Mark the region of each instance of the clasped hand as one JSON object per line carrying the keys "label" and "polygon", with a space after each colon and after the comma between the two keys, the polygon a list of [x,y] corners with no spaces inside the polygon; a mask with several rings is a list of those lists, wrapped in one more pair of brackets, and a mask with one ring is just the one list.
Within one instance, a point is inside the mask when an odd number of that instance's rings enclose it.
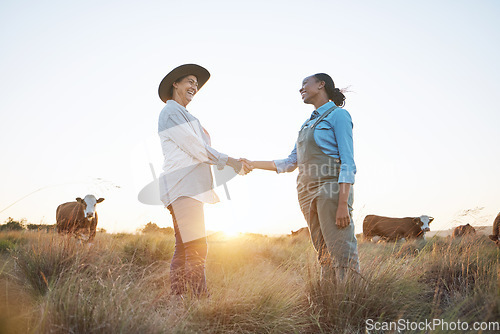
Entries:
{"label": "clasped hand", "polygon": [[[242,168],[240,172],[241,175],[245,175],[247,174],[254,169],[254,167],[251,161],[247,159],[243,158],[238,159],[238,161],[242,163]],[[243,173],[241,172],[242,170],[243,172]]]}
{"label": "clasped hand", "polygon": [[245,175],[252,171],[254,167],[253,166],[249,160],[244,158],[241,158],[237,160],[232,158],[229,158],[227,164],[234,169],[235,172],[240,175]]}

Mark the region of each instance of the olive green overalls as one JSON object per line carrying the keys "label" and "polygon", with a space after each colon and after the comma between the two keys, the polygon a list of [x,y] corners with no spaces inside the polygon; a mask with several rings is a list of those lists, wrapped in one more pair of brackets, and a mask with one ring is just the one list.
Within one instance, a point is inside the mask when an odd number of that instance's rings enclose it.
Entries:
{"label": "olive green overalls", "polygon": [[333,107],[317,118],[313,125],[309,126],[304,125],[299,133],[297,143],[297,155],[299,171],[297,182],[298,199],[309,228],[312,242],[318,254],[318,258],[321,268],[322,279],[344,279],[348,268],[352,269],[359,273],[359,264],[357,248],[357,242],[354,232],[354,224],[352,218],[353,190],[352,185],[348,199],[348,205],[350,217],[350,224],[345,228],[341,229],[336,226],[336,215],[339,198],[339,189],[338,178],[342,162],[325,154],[318,146],[314,138],[315,127],[337,107]]}

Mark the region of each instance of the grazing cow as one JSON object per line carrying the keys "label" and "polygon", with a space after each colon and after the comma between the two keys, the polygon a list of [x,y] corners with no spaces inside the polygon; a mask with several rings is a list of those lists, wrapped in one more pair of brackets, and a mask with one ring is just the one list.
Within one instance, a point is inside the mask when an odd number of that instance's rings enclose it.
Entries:
{"label": "grazing cow", "polygon": [[493,234],[488,236],[490,237],[489,238],[494,241],[498,248],[499,247],[500,249],[500,212],[495,219],[493,225]]}
{"label": "grazing cow", "polygon": [[97,199],[92,195],[87,195],[84,199],[76,198],[76,202],[69,202],[59,205],[56,212],[56,224],[58,233],[63,234],[61,233],[73,234],[77,239],[90,242],[94,239],[96,232],[96,228],[98,221],[98,216],[95,210],[96,204],[104,201],[104,198]]}
{"label": "grazing cow", "polygon": [[452,237],[454,238],[459,237],[470,234],[471,235],[476,233],[476,231],[474,227],[469,224],[465,224],[467,225],[462,225],[458,226],[454,229]]}
{"label": "grazing cow", "polygon": [[309,231],[307,227],[304,227],[294,232],[292,229],[291,233],[291,237],[309,236]]}
{"label": "grazing cow", "polygon": [[430,231],[429,225],[433,220],[434,218],[424,215],[417,217],[394,218],[372,215],[365,216],[363,223],[363,234],[366,240],[371,240],[373,237],[378,236],[382,239],[389,240],[420,238],[425,238],[425,232]]}

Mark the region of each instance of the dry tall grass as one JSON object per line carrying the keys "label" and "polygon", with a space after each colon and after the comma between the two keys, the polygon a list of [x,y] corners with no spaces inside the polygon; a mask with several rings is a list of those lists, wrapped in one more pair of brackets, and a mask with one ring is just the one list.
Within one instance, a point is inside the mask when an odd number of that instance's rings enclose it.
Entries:
{"label": "dry tall grass", "polygon": [[307,239],[278,238],[250,235],[230,239],[219,235],[210,238],[207,268],[207,277],[211,298],[199,300],[188,297],[183,301],[170,299],[169,263],[172,256],[174,241],[172,236],[159,235],[118,235],[98,234],[93,245],[82,245],[73,240],[43,232],[11,232],[0,234],[0,327],[0,333],[310,333],[365,333],[365,320],[392,321],[403,319],[418,321],[440,317],[446,321],[500,321],[499,253],[492,243],[484,237],[451,240],[437,237],[427,242],[416,242],[377,244],[360,242],[359,247],[363,275],[337,284],[319,282],[319,270],[312,247]]}

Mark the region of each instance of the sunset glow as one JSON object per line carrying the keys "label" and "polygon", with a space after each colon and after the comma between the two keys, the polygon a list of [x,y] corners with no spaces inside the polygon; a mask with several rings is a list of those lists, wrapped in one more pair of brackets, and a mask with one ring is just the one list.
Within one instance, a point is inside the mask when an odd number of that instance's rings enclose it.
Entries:
{"label": "sunset glow", "polygon": [[[300,126],[313,110],[302,102],[299,90],[303,78],[316,72],[329,72],[338,87],[350,87],[345,106],[354,122],[354,152],[357,169],[353,214],[357,232],[361,232],[361,222],[368,213],[399,217],[427,215],[435,217],[434,229],[449,229],[462,210],[484,207],[481,214],[489,224],[499,211],[500,181],[498,148],[500,115],[495,109],[500,73],[500,47],[491,41],[499,40],[499,5],[495,2],[413,2],[385,1],[381,4],[367,1],[255,2],[244,5],[226,1],[177,3],[151,0],[139,3],[100,2],[2,2],[0,9],[2,51],[1,55],[0,146],[0,223],[12,217],[35,223],[54,224],[57,205],[90,194],[107,199],[98,209],[100,226],[111,232],[133,232],[151,220],[162,227],[173,225],[168,211],[160,205],[145,205],[138,201],[138,193],[153,180],[151,165],[158,176],[161,172],[163,160],[157,132],[158,115],[164,104],[157,96],[159,82],[172,67],[189,62],[203,64],[213,76],[195,96],[188,109],[210,133],[214,149],[232,156],[266,160],[286,158],[294,146]],[[283,235],[306,225],[298,204],[295,186],[297,171],[286,175],[257,171],[227,181],[230,201],[223,186],[216,187],[222,202],[205,208],[215,213],[206,217],[207,229]],[[183,27],[182,34],[167,34],[174,27]],[[181,13],[189,13],[189,25]]]}

